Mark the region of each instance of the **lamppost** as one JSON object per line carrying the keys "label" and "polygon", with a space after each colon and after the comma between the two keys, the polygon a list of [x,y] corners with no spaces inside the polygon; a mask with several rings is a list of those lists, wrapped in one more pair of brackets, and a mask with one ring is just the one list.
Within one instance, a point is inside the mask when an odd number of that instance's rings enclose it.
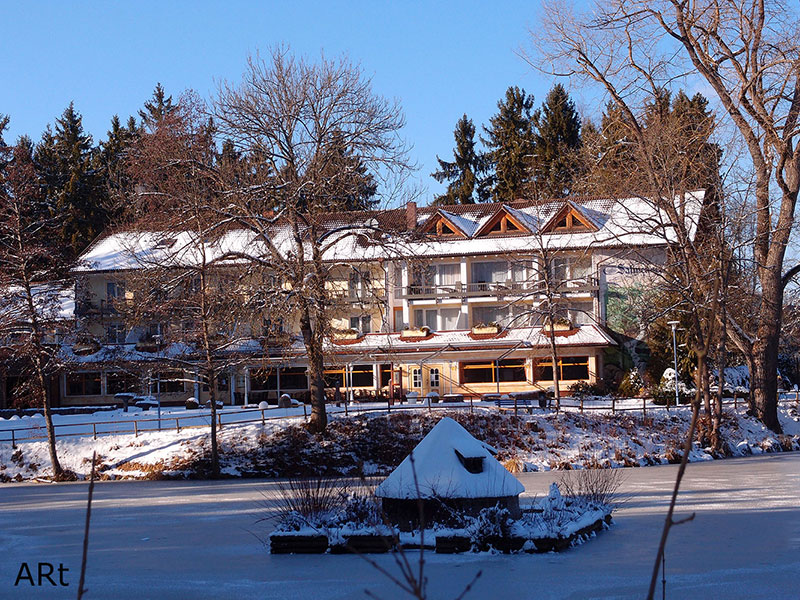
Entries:
{"label": "lamppost", "polygon": [[[675,399],[676,408],[679,404],[678,381],[677,353],[676,332],[678,321],[670,321],[666,324],[671,325],[673,345],[674,367],[674,377]],[[669,410],[669,402],[667,399],[667,410]]]}

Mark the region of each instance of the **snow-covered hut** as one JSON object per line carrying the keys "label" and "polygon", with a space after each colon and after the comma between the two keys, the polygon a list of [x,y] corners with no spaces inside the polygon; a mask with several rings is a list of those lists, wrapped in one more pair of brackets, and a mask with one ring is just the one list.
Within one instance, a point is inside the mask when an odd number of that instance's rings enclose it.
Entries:
{"label": "snow-covered hut", "polygon": [[384,512],[390,521],[402,529],[416,527],[422,515],[427,523],[444,519],[452,509],[469,514],[477,514],[482,508],[498,505],[509,509],[513,516],[519,516],[519,494],[525,490],[522,484],[495,459],[493,448],[475,438],[453,419],[444,417],[376,490],[376,495],[381,498]]}

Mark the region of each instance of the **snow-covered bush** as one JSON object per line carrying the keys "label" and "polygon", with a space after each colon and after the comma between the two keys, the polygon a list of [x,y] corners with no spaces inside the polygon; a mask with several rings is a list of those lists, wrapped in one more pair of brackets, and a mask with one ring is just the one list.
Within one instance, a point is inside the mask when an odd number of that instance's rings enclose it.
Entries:
{"label": "snow-covered bush", "polygon": [[508,509],[497,506],[483,508],[467,528],[468,533],[473,547],[483,551],[489,547],[489,539],[493,537],[508,538],[511,533],[512,521],[510,513]]}
{"label": "snow-covered bush", "polygon": [[644,382],[639,372],[635,369],[631,369],[622,380],[618,388],[618,395],[625,397],[636,397],[640,396],[644,387]]}
{"label": "snow-covered bush", "polygon": [[[675,397],[675,370],[672,368],[667,368],[664,372],[657,388],[652,392],[654,404],[666,405],[668,402],[674,405]],[[684,404],[691,402],[695,391],[679,380],[678,383],[678,391],[679,403]]]}

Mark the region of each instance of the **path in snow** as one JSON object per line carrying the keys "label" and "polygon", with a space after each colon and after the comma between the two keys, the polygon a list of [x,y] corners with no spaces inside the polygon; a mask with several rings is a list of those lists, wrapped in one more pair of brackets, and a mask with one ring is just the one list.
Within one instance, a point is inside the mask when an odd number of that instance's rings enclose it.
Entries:
{"label": "path in snow", "polygon": [[[382,598],[402,598],[391,583],[356,556],[270,556],[253,534],[269,530],[255,523],[260,505],[274,482],[241,481],[103,482],[95,488],[86,598],[136,599],[178,597],[207,598],[303,598],[330,599],[362,597],[366,587]],[[689,465],[676,519],[696,510],[696,520],[673,530],[667,552],[668,598],[797,598],[800,582],[800,453],[787,453]],[[478,569],[484,573],[467,598],[643,598],[676,469],[675,465],[624,470],[629,503],[615,516],[615,525],[596,539],[561,554],[505,556],[499,555],[426,556],[431,598],[453,598]],[[77,584],[87,484],[13,484],[0,487],[0,597],[73,598]],[[70,588],[25,590],[13,585],[21,561],[65,563]],[[529,493],[542,495],[560,473],[528,473],[520,476]],[[391,556],[379,556],[380,564],[392,568]]]}

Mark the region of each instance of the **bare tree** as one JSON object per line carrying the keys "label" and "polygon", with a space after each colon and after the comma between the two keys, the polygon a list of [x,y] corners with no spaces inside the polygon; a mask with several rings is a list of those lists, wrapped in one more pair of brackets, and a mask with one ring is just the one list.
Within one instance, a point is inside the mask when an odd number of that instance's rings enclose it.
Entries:
{"label": "bare tree", "polygon": [[[600,85],[629,121],[635,142],[643,143],[643,133],[632,108],[642,95],[653,94],[679,77],[699,77],[713,89],[734,131],[747,150],[748,165],[754,180],[754,230],[752,252],[758,286],[758,308],[751,336],[742,323],[733,323],[729,311],[726,333],[746,353],[753,353],[751,380],[758,417],[772,430],[781,431],[777,415],[777,362],[784,288],[792,272],[783,273],[785,252],[793,224],[800,178],[800,151],[796,143],[800,110],[800,74],[797,13],[782,2],[711,0],[689,3],[678,0],[615,0],[597,3],[592,13],[576,14],[563,2],[548,3],[543,11],[544,21],[536,36],[542,56],[535,59],[540,67],[582,77]],[[638,165],[651,181],[652,192],[662,191],[652,180],[657,167],[645,157]]]}
{"label": "bare tree", "polygon": [[265,307],[298,325],[308,362],[312,410],[309,427],[317,432],[325,429],[327,422],[324,389],[324,340],[330,332],[332,297],[326,283],[335,264],[327,261],[332,257],[344,260],[351,257],[346,249],[349,243],[376,244],[381,240],[379,214],[364,213],[363,223],[337,222],[336,214],[360,205],[354,201],[364,188],[365,172],[373,179],[384,202],[400,189],[401,178],[410,165],[399,132],[404,122],[398,103],[377,96],[359,67],[344,59],[307,62],[278,47],[267,58],[251,57],[240,84],[222,83],[214,100],[213,117],[221,136],[229,140],[251,163],[249,184],[237,186],[219,215],[252,235],[254,243],[240,251],[230,251],[229,256],[249,263],[252,273],[261,272],[265,281],[259,292]]}
{"label": "bare tree", "polygon": [[216,412],[218,383],[231,369],[237,343],[250,334],[250,329],[241,319],[246,296],[242,291],[239,276],[226,264],[224,246],[228,243],[229,223],[219,217],[219,204],[225,201],[226,168],[217,157],[212,125],[206,117],[204,104],[192,93],[186,93],[168,114],[141,135],[129,154],[127,172],[133,188],[127,196],[136,219],[127,233],[119,236],[120,252],[128,257],[133,269],[122,278],[131,299],[122,298],[115,307],[125,318],[128,325],[139,329],[139,342],[153,344],[153,350],[173,349],[153,355],[162,365],[196,374],[191,380],[208,387],[211,411],[211,476],[219,476]]}
{"label": "bare tree", "polygon": [[58,345],[54,344],[53,336],[59,320],[62,294],[69,291],[55,283],[67,274],[67,263],[49,243],[59,231],[60,220],[52,216],[40,191],[29,147],[21,143],[14,147],[3,146],[0,142],[0,267],[0,288],[3,292],[0,307],[0,348],[12,358],[25,383],[17,392],[27,392],[33,403],[43,408],[47,432],[49,454],[55,479],[62,479],[66,474],[58,459],[48,386],[50,378],[57,375],[59,367]]}

